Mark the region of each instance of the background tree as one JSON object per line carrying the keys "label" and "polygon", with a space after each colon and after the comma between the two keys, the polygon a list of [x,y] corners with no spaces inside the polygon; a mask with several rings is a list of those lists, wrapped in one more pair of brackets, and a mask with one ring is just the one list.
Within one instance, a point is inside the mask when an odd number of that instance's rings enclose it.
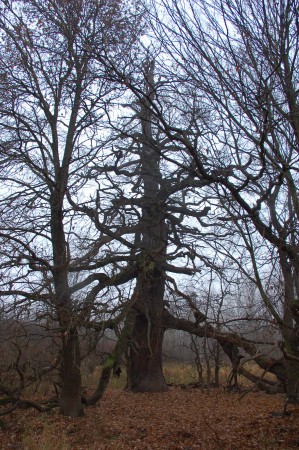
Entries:
{"label": "background tree", "polygon": [[[187,93],[194,92],[207,107],[207,115],[205,120],[193,113],[193,126],[191,130],[182,127],[178,119],[182,109],[174,103],[175,120],[171,120],[163,114],[159,104],[152,102],[151,108],[160,124],[160,129],[174,142],[178,143],[188,159],[192,161],[193,173],[198,178],[213,183],[222,207],[227,214],[223,216],[223,224],[229,222],[242,238],[251,261],[255,283],[259,288],[264,303],[279,327],[283,336],[285,349],[284,353],[288,374],[288,396],[298,402],[298,335],[297,330],[298,280],[298,106],[298,5],[296,1],[279,1],[275,7],[268,1],[241,2],[237,0],[230,3],[224,0],[214,2],[212,6],[207,2],[162,2],[162,9],[156,10],[155,33],[171,63],[165,67],[164,77],[177,93],[179,86],[183,86],[181,93],[187,109],[191,115],[194,96]],[[279,263],[284,281],[284,291],[283,310],[278,310],[267,288],[259,260],[261,244],[264,250],[262,258],[270,264],[273,259]],[[160,19],[163,9],[167,12],[167,20]]]}
{"label": "background tree", "polygon": [[[94,215],[91,221],[87,205],[84,216],[74,211],[74,206],[83,201],[97,209],[100,194],[84,175],[98,155],[114,151],[106,131],[105,112],[109,106],[121,93],[116,84],[111,81],[105,69],[93,59],[91,49],[95,48],[111,58],[119,57],[121,53],[129,59],[138,35],[137,25],[139,14],[117,2],[69,1],[27,1],[1,2],[1,89],[5,96],[0,108],[1,126],[1,269],[2,283],[1,296],[6,298],[6,308],[28,307],[35,313],[40,309],[57,324],[62,342],[61,375],[62,383],[60,410],[64,415],[77,416],[82,413],[79,337],[79,328],[89,320],[93,311],[109,313],[109,308],[105,302],[95,303],[98,294],[109,284],[119,284],[131,279],[134,275],[132,267],[122,270],[121,279],[115,279],[116,274],[106,250],[115,236],[111,228],[108,239],[102,232],[108,221],[108,216]],[[108,274],[97,270],[109,265]]]}

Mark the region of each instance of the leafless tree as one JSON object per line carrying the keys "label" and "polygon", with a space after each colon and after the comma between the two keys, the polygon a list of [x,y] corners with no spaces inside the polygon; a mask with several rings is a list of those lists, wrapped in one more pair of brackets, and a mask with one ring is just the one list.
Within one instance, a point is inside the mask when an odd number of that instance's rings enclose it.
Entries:
{"label": "leafless tree", "polygon": [[[283,334],[285,363],[288,373],[288,395],[293,401],[298,401],[298,274],[299,267],[298,252],[298,85],[298,2],[293,0],[275,2],[275,9],[270,1],[232,1],[220,0],[213,2],[197,2],[163,1],[153,14],[154,33],[163,49],[162,56],[169,59],[163,71],[169,90],[172,83],[173,89],[185,105],[184,115],[179,103],[174,103],[172,117],[166,116],[158,103],[152,102],[151,108],[160,124],[160,129],[171,140],[181,146],[182,151],[192,162],[194,176],[202,180],[210,181],[214,185],[224,211],[223,224],[231,223],[244,241],[253,269],[253,276],[266,306]],[[277,310],[266,288],[261,269],[257,264],[261,244],[268,253],[267,263],[271,265],[271,258],[279,263],[284,281],[283,311]],[[205,105],[207,113],[205,117],[194,111],[194,97],[201,106]],[[183,121],[187,113],[193,116],[192,128],[186,128]]]}
{"label": "leafless tree", "polygon": [[[113,143],[108,135],[106,115],[109,107],[122,93],[105,68],[93,60],[93,48],[111,58],[121,58],[123,64],[130,60],[138,34],[140,15],[133,12],[133,7],[110,1],[105,2],[55,0],[51,1],[32,0],[28,1],[1,1],[1,57],[0,64],[2,101],[0,108],[1,141],[0,146],[1,168],[1,296],[6,299],[5,310],[27,307],[36,314],[44,314],[45,319],[50,317],[58,328],[62,342],[61,373],[62,384],[60,410],[64,415],[77,416],[82,413],[79,337],[79,328],[87,324],[95,313],[105,318],[113,315],[113,300],[109,306],[102,296],[111,285],[117,286],[133,278],[135,269],[131,264],[117,268],[116,263],[124,261],[124,257],[116,254],[111,258],[110,250],[116,235],[109,223],[109,210],[103,215],[97,209],[100,202],[100,189],[87,178],[91,165],[113,154]],[[126,232],[119,231],[117,238]]]}

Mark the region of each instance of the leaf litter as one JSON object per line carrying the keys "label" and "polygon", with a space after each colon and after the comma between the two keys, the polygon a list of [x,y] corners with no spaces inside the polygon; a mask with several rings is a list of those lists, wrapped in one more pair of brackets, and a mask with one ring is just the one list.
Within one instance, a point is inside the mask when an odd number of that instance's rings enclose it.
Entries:
{"label": "leaf litter", "polygon": [[84,417],[75,419],[63,417],[56,412],[52,414],[41,414],[33,410],[17,411],[4,418],[5,424],[1,432],[0,448],[4,450],[8,449],[29,450],[123,450],[150,450],[154,449],[169,450],[221,450],[284,449],[299,448],[299,405],[289,405],[290,416],[276,416],[271,413],[283,411],[284,395],[267,395],[261,392],[250,392],[240,400],[240,393],[228,392],[223,389],[213,389],[204,392],[199,389],[182,389],[172,386],[169,391],[164,393],[132,393],[117,389],[107,389],[103,398],[97,405],[86,409]]}

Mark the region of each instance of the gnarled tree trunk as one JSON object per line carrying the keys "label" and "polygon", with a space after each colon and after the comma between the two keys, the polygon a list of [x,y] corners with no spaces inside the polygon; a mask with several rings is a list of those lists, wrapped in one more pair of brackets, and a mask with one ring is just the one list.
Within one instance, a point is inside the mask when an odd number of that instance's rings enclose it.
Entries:
{"label": "gnarled tree trunk", "polygon": [[[128,375],[127,388],[133,391],[146,392],[155,392],[168,390],[162,371],[162,347],[164,331],[163,324],[163,304],[165,284],[165,276],[162,266],[165,259],[167,244],[167,233],[165,221],[166,217],[164,204],[160,194],[161,183],[160,162],[160,155],[157,151],[152,129],[153,118],[150,109],[150,105],[145,99],[140,105],[140,119],[142,131],[142,144],[140,153],[141,173],[141,179],[143,184],[142,215],[140,222],[140,229],[141,237],[140,241],[141,253],[140,270],[134,294],[137,300],[134,306],[138,312],[133,332],[132,341],[128,354]],[[145,71],[146,76],[145,87],[147,98],[154,98],[154,62],[148,62]]]}
{"label": "gnarled tree trunk", "polygon": [[135,392],[158,392],[168,390],[164,377],[162,369],[162,347],[164,332],[162,312],[163,314],[164,278],[157,270],[155,271],[143,273],[138,280],[136,288],[138,298],[134,307],[138,310],[132,337],[132,344],[129,349],[128,373],[127,388]]}

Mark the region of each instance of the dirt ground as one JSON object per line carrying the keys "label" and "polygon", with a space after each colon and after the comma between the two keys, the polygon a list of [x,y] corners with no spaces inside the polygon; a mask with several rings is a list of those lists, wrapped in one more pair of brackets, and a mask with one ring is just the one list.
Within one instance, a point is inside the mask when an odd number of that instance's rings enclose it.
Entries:
{"label": "dirt ground", "polygon": [[41,414],[33,410],[19,411],[1,419],[5,422],[0,435],[0,449],[56,450],[105,449],[109,450],[132,449],[145,450],[155,449],[184,450],[202,449],[206,450],[281,449],[299,448],[299,406],[289,406],[290,416],[282,417],[271,414],[282,412],[285,396],[279,395],[272,396],[257,392],[250,392],[240,400],[241,394],[234,392],[229,393],[222,389],[212,390],[203,392],[198,389],[184,389],[177,387],[172,387],[169,392],[156,394],[133,394],[117,389],[108,389],[102,400],[97,406],[85,409],[85,417],[78,419],[63,418],[56,412],[52,414]]}

